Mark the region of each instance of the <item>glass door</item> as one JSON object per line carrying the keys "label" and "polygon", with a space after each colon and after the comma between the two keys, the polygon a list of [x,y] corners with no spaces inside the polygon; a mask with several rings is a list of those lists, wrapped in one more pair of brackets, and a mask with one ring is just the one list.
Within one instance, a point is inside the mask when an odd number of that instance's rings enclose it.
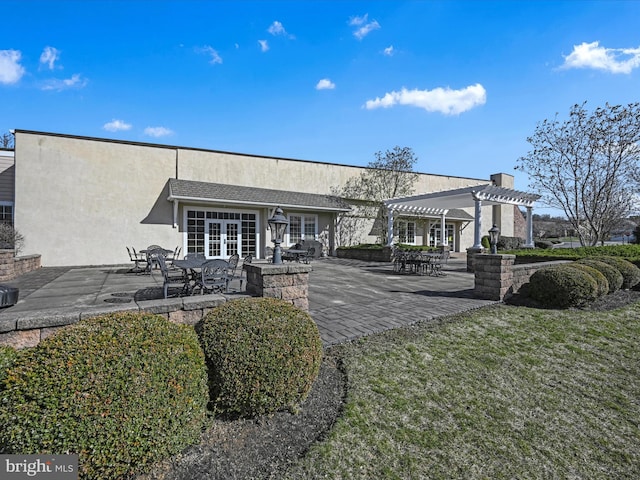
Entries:
{"label": "glass door", "polygon": [[207,258],[221,258],[225,259],[239,252],[239,248],[241,244],[241,222],[228,220],[215,220],[207,220],[206,224],[205,249]]}

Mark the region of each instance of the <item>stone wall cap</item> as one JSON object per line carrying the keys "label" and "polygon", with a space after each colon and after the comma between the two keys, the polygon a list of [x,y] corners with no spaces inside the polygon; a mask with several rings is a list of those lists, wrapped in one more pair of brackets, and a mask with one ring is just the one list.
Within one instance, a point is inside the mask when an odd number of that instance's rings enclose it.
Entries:
{"label": "stone wall cap", "polygon": [[279,265],[269,264],[248,264],[243,267],[248,271],[264,275],[292,274],[297,273],[310,273],[313,269],[312,265],[296,263],[284,263]]}

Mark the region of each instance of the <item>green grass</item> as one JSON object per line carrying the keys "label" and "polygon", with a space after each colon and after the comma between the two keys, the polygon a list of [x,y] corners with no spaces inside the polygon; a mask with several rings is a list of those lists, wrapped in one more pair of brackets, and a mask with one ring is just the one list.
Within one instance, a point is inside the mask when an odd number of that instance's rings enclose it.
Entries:
{"label": "green grass", "polygon": [[640,478],[640,302],[613,312],[539,310],[501,305],[450,318],[438,324],[393,331],[338,348],[344,358],[349,384],[346,409],[326,440],[316,445],[289,472],[289,478],[372,479],[421,479],[582,478],[589,479]]}

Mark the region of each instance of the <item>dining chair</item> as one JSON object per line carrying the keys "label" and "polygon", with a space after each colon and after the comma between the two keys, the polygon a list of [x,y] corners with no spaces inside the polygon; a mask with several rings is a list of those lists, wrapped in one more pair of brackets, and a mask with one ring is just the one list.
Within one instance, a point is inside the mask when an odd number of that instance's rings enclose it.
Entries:
{"label": "dining chair", "polygon": [[205,291],[218,292],[227,292],[229,280],[228,282],[229,265],[227,261],[220,259],[207,260],[202,266],[201,271],[201,277],[198,285],[201,289],[203,295]]}

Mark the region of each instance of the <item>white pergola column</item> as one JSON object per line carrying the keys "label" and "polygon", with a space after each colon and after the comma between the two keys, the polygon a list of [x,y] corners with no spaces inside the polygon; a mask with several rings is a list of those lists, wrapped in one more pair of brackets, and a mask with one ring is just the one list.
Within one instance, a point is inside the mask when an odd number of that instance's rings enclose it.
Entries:
{"label": "white pergola column", "polygon": [[533,239],[533,229],[532,212],[533,208],[531,206],[527,206],[526,225],[526,237],[525,248],[534,248],[535,246]]}
{"label": "white pergola column", "polygon": [[474,243],[473,248],[478,249],[482,248],[481,239],[481,231],[482,226],[481,225],[482,215],[481,211],[482,203],[480,199],[474,198],[475,204],[474,234]]}
{"label": "white pergola column", "polygon": [[393,228],[394,221],[393,208],[389,207],[387,210],[388,214],[388,223],[387,242],[387,246],[392,246],[393,242],[394,233]]}
{"label": "white pergola column", "polygon": [[446,234],[445,219],[445,213],[441,213],[441,244],[444,246],[448,246],[448,239]]}

